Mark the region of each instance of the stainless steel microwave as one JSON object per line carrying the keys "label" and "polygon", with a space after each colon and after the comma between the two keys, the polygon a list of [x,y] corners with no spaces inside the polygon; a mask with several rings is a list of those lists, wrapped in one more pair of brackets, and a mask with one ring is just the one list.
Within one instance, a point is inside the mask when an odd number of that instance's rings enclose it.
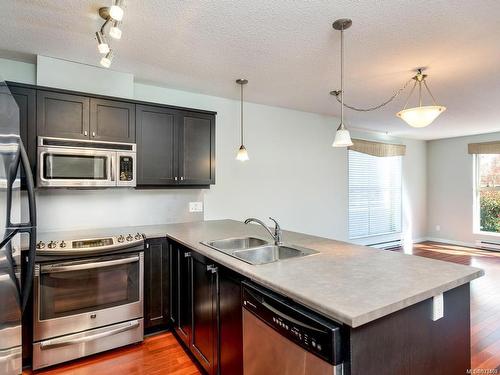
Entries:
{"label": "stainless steel microwave", "polygon": [[38,137],[38,149],[37,177],[38,187],[136,187],[136,145],[131,143],[123,143],[69,139],[46,137]]}

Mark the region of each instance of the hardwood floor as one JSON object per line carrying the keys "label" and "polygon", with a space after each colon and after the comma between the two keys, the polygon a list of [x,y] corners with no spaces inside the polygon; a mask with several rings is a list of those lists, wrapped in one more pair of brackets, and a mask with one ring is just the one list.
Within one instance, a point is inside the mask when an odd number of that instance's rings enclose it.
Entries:
{"label": "hardwood floor", "polygon": [[[199,370],[174,337],[172,333],[161,333],[146,338],[143,343],[99,354],[58,366],[52,367],[50,369],[37,371],[33,374],[54,375],[159,375],[163,374],[174,375],[193,375],[201,374]],[[22,375],[28,375],[34,372],[26,371]]]}
{"label": "hardwood floor", "polygon": [[[485,276],[471,282],[471,334],[472,368],[477,369],[498,369],[500,375],[500,253],[445,244],[427,242],[414,245],[410,252],[415,255],[478,267],[485,269]],[[142,344],[101,354],[35,373],[46,375],[108,375],[129,374],[133,375],[154,374],[192,375],[201,373],[170,332],[148,337]],[[395,251],[403,252],[403,248]],[[32,373],[25,371],[24,375]]]}
{"label": "hardwood floor", "polygon": [[439,243],[426,242],[413,245],[412,253],[415,255],[477,267],[485,270],[484,276],[471,282],[471,343],[472,365],[473,369],[497,369],[500,375],[500,252],[496,252]]}

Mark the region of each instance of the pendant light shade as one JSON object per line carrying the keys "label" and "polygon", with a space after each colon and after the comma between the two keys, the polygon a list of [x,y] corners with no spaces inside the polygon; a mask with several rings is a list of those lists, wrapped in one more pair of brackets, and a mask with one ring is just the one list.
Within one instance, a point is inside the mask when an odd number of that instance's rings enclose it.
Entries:
{"label": "pendant light shade", "polygon": [[347,129],[343,128],[339,128],[336,133],[333,144],[331,145],[334,147],[348,147],[353,145],[350,135],[349,131]]}
{"label": "pendant light shade", "polygon": [[435,106],[422,106],[403,110],[397,113],[397,116],[403,120],[409,125],[416,128],[422,128],[427,126],[431,124],[440,114],[446,110],[446,107],[434,105]]}
{"label": "pendant light shade", "polygon": [[[419,69],[416,76],[413,77],[415,82],[403,109],[399,112],[396,115],[406,122],[409,125],[416,128],[422,128],[429,125],[442,113],[446,110],[446,107],[436,104],[436,101],[429,88],[426,82],[427,75],[423,74],[421,69]],[[412,108],[406,108],[409,101],[417,85],[419,90],[418,98],[419,102],[419,106]],[[422,88],[425,88],[433,101],[433,105],[423,106],[422,103]]]}
{"label": "pendant light shade", "polygon": [[243,86],[248,83],[248,80],[244,79],[238,79],[237,78],[236,83],[240,85],[240,132],[241,139],[240,148],[239,148],[237,153],[236,160],[244,162],[245,161],[249,160],[248,152],[247,151],[243,143],[244,136],[243,132],[244,128],[243,125]]}
{"label": "pendant light shade", "polygon": [[341,89],[339,95],[340,95],[341,111],[341,119],[340,126],[338,127],[332,147],[347,147],[353,145],[349,132],[346,128],[344,124],[344,30],[348,28],[352,25],[352,21],[349,19],[339,19],[334,22],[332,26],[335,30],[339,30],[341,34]]}
{"label": "pendant light shade", "polygon": [[248,152],[247,151],[244,145],[241,145],[238,151],[236,158],[236,160],[242,161],[246,161],[249,160]]}

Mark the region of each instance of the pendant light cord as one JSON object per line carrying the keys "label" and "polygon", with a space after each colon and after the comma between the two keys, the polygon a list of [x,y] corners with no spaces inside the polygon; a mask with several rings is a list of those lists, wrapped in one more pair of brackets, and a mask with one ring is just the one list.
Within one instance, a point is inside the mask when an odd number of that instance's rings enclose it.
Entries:
{"label": "pendant light cord", "polygon": [[341,118],[340,129],[344,129],[344,26],[342,26],[341,33],[341,88],[340,92],[341,100],[340,98],[341,108]]}
{"label": "pendant light cord", "polygon": [[240,117],[241,135],[241,145],[243,145],[243,84],[240,84]]}

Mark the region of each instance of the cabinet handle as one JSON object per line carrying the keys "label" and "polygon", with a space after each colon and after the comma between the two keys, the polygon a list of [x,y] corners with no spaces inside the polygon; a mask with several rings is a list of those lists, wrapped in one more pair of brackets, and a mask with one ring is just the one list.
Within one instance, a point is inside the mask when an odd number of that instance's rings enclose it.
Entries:
{"label": "cabinet handle", "polygon": [[207,265],[207,271],[209,271],[213,274],[218,272],[218,267],[214,265]]}
{"label": "cabinet handle", "polygon": [[84,135],[87,136],[88,135],[88,131],[84,131]]}
{"label": "cabinet handle", "polygon": [[183,181],[184,179],[183,175],[182,177],[181,175],[180,180]]}
{"label": "cabinet handle", "polygon": [[177,181],[178,179],[177,175],[176,177],[175,175],[174,180]]}
{"label": "cabinet handle", "polygon": [[94,136],[95,138],[96,134],[93,130],[92,135],[93,138]]}
{"label": "cabinet handle", "polygon": [[187,252],[185,253],[184,254],[185,259],[186,258],[190,258],[192,256],[191,252]]}

